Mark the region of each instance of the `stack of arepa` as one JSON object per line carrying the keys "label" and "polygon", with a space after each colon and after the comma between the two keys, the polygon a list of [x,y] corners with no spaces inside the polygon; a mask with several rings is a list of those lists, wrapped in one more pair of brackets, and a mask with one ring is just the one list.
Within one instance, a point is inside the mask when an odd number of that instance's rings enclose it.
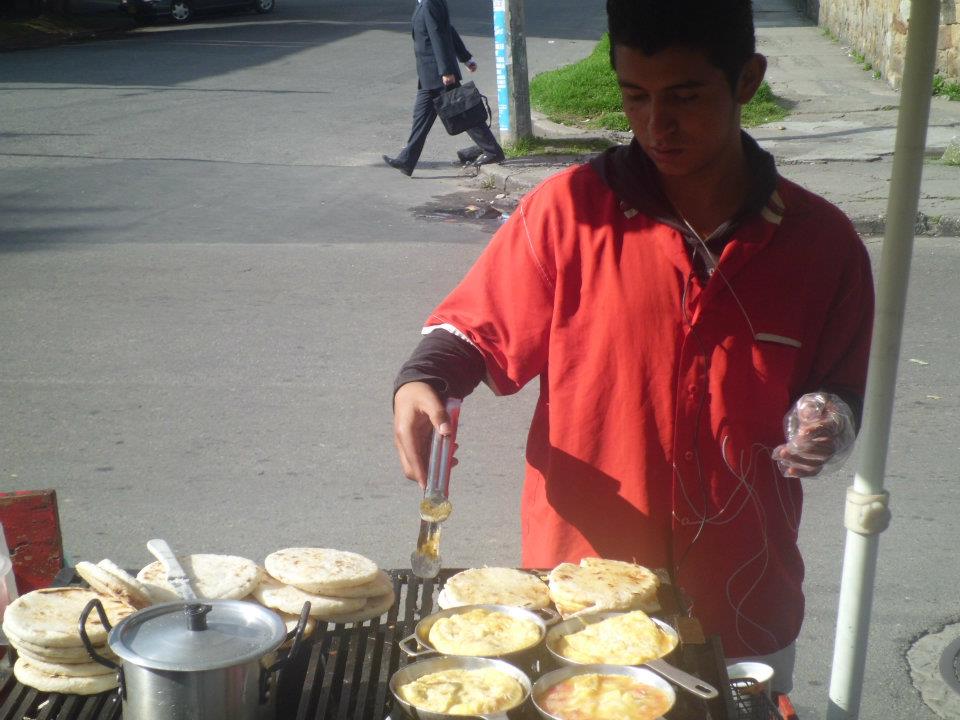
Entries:
{"label": "stack of arepa", "polygon": [[[77,587],[38,589],[19,597],[4,611],[3,632],[19,655],[13,670],[19,682],[42,691],[87,695],[103,692],[117,687],[117,672],[91,660],[82,642],[78,629],[78,620],[86,604],[92,599],[99,598],[112,626],[136,610],[125,602]],[[87,635],[101,657],[116,659],[106,644],[107,631],[94,611],[89,615],[86,625]]]}
{"label": "stack of arepa", "polygon": [[266,573],[252,595],[260,603],[283,614],[299,615],[305,601],[311,604],[310,614],[312,618],[332,623],[360,622],[378,617],[388,610],[394,604],[395,596],[392,580],[373,561],[359,554],[343,550],[309,547],[293,547],[276,551],[265,558]]}

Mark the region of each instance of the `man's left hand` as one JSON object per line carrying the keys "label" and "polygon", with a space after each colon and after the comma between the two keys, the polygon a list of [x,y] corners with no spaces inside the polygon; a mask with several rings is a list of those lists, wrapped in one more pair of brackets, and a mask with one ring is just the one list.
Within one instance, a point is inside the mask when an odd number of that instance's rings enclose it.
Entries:
{"label": "man's left hand", "polygon": [[853,414],[848,405],[836,395],[821,392],[807,394],[801,397],[784,419],[786,443],[775,448],[772,454],[784,477],[809,477],[817,475],[826,468],[833,469],[840,466],[851,453],[855,439]]}
{"label": "man's left hand", "polygon": [[445,86],[453,85],[456,81],[456,76],[452,74],[448,75],[442,75],[442,81]]}
{"label": "man's left hand", "polygon": [[476,72],[478,65],[476,61],[471,59],[472,60],[468,61],[466,65],[468,69],[471,73]]}

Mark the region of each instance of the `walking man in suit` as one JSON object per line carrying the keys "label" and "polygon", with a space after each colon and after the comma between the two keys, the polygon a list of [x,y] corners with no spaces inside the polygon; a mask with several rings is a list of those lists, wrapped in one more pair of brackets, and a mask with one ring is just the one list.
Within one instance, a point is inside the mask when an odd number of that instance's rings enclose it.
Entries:
{"label": "walking man in suit", "polygon": [[[476,72],[477,64],[451,23],[446,0],[419,0],[411,21],[418,77],[418,88],[413,113],[413,125],[406,145],[395,158],[384,155],[383,159],[390,166],[410,177],[415,168],[429,132],[436,118],[433,100],[446,89],[458,86],[462,79],[457,60],[464,63],[471,72]],[[488,126],[482,125],[466,131],[474,142],[474,146],[457,151],[458,160],[464,164],[480,165],[501,162],[505,157],[502,149]]]}

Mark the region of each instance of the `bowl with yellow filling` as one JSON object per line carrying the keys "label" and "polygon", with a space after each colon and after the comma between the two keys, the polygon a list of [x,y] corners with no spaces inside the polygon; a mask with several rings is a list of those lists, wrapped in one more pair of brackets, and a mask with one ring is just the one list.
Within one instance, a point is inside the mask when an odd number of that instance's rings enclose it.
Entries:
{"label": "bowl with yellow filling", "polygon": [[536,655],[547,632],[548,623],[554,622],[560,618],[543,610],[533,611],[508,605],[466,605],[440,611],[420,620],[412,634],[401,641],[400,646],[409,657],[416,657],[437,653],[450,656],[462,656],[504,659],[522,664],[525,659]]}
{"label": "bowl with yellow filling", "polygon": [[532,698],[538,714],[546,720],[659,720],[672,708],[676,700],[675,692],[670,684],[649,670],[630,666],[598,664],[564,667],[544,675],[533,685]]}
{"label": "bowl with yellow filling", "polygon": [[531,682],[525,673],[505,661],[487,658],[442,656],[415,662],[397,671],[391,678],[389,686],[395,700],[409,717],[421,720],[449,720],[465,716],[495,720],[505,720],[521,717],[524,705],[530,696]]}
{"label": "bowl with yellow filling", "polygon": [[679,644],[678,632],[663,621],[650,617],[640,610],[626,612],[606,612],[569,619],[550,628],[545,640],[548,651],[560,665],[579,665],[595,663],[638,666],[669,655]]}

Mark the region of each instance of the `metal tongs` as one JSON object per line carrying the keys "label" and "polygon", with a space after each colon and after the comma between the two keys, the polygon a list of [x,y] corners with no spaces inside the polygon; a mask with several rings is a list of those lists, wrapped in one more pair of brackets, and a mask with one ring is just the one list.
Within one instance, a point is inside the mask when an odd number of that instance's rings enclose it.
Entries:
{"label": "metal tongs", "polygon": [[421,521],[416,550],[411,554],[411,567],[414,574],[422,578],[432,578],[438,575],[441,565],[439,549],[440,533],[440,524],[448,518],[452,511],[452,505],[448,499],[450,474],[457,429],[462,400],[458,398],[449,398],[445,405],[452,430],[448,436],[442,435],[434,429],[431,442],[427,480],[419,510]]}

